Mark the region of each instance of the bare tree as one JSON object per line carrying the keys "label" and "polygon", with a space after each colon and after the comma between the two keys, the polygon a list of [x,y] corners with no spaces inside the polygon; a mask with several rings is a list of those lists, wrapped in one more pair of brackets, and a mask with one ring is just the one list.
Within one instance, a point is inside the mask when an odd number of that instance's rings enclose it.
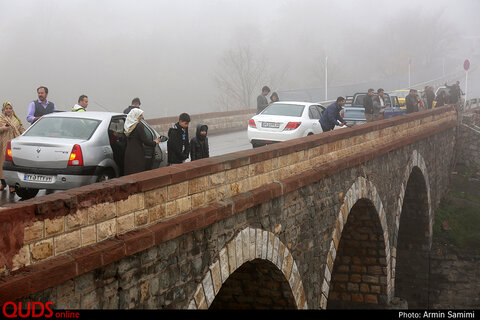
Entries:
{"label": "bare tree", "polygon": [[217,102],[227,106],[227,110],[232,109],[247,109],[256,107],[255,98],[259,93],[263,85],[268,82],[267,67],[267,60],[262,56],[254,53],[249,45],[238,45],[235,49],[231,49],[225,52],[214,75],[214,79],[220,92]]}

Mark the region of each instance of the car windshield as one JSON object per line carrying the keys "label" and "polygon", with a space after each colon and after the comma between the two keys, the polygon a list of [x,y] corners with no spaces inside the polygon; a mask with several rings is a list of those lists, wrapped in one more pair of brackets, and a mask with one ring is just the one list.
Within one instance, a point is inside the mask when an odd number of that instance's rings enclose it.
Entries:
{"label": "car windshield", "polygon": [[304,109],[304,105],[287,104],[275,103],[266,108],[261,114],[264,115],[276,115],[285,116],[300,117],[302,114]]}
{"label": "car windshield", "polygon": [[79,118],[59,117],[46,117],[38,120],[23,136],[40,137],[50,137],[72,139],[89,140],[100,123],[100,120]]}

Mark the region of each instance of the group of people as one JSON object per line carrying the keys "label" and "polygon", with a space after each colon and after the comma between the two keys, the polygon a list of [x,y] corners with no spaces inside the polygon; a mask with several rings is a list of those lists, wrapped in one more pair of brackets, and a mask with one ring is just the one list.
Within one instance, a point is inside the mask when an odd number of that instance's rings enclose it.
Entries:
{"label": "group of people", "polygon": [[450,86],[445,83],[446,90],[442,90],[436,95],[432,86],[426,86],[423,93],[421,97],[418,95],[418,91],[414,89],[410,89],[409,93],[405,99],[405,105],[408,113],[418,112],[421,108],[432,109],[434,101],[436,102],[436,107],[440,107],[449,104],[457,104],[461,100],[461,96],[464,94],[460,87],[460,82],[456,80],[456,83]]}
{"label": "group of people", "polygon": [[[124,175],[145,171],[147,167],[146,160],[144,156],[144,145],[153,147],[160,142],[160,137],[151,141],[147,138],[142,120],[144,111],[140,109],[141,102],[139,98],[134,98],[130,106],[122,111],[127,115],[124,126],[124,133],[126,137],[126,142],[123,165],[123,171]],[[209,148],[207,135],[208,126],[204,124],[198,124],[195,137],[189,140],[188,131],[188,126],[190,122],[190,117],[186,112],[179,115],[179,121],[169,129],[167,146],[168,152],[168,165],[172,165],[182,163],[190,157],[191,161],[209,157]],[[7,186],[3,176],[3,164],[5,160],[5,153],[8,141],[22,134],[25,130],[21,121],[14,111],[12,103],[8,101],[3,103],[0,118],[0,191],[6,190]],[[47,100],[48,94],[48,87],[40,86],[37,90],[37,98],[28,105],[27,120],[31,125],[43,116],[55,112],[57,108],[53,102]],[[71,111],[80,112],[86,112],[88,105],[88,95],[80,95],[76,104],[72,107]],[[10,194],[15,194],[15,188],[9,185]]]}
{"label": "group of people", "polygon": [[[168,131],[167,149],[168,165],[174,165],[183,163],[189,158],[193,161],[209,157],[208,128],[207,124],[197,124],[196,133],[194,137],[190,140],[188,130],[191,119],[189,114],[185,113],[181,113],[176,123]],[[151,141],[146,137],[144,127],[141,121],[143,118],[143,112],[140,108],[141,103],[139,98],[134,98],[131,105],[123,111],[127,116],[124,127],[124,132],[127,138],[125,153],[124,170],[125,175],[141,172],[146,170],[147,167],[144,155],[143,145],[154,147],[160,142],[160,137]]]}
{"label": "group of people", "polygon": [[384,89],[380,88],[377,91],[377,95],[375,95],[375,89],[371,88],[367,90],[367,94],[364,99],[364,105],[366,122],[370,122],[382,119],[380,111],[386,106],[384,95]]}
{"label": "group of people", "polygon": [[267,86],[263,86],[261,94],[257,97],[257,110],[256,114],[258,114],[262,112],[265,108],[273,103],[277,102],[279,101],[279,97],[277,93],[273,92],[270,97],[270,101],[269,103],[266,96],[270,93],[271,89]]}
{"label": "group of people", "polygon": [[[417,112],[421,109],[433,109],[433,103],[436,102],[436,107],[440,107],[446,104],[455,104],[459,102],[463,93],[461,89],[458,80],[455,84],[450,86],[445,83],[446,90],[441,90],[436,96],[433,86],[426,86],[421,97],[419,95],[417,89],[410,89],[408,94],[405,98],[406,114]],[[367,122],[370,122],[378,120],[382,118],[380,111],[386,106],[384,96],[384,90],[380,88],[377,91],[377,95],[375,95],[375,90],[371,88],[367,91],[367,95],[364,100],[365,116]]]}

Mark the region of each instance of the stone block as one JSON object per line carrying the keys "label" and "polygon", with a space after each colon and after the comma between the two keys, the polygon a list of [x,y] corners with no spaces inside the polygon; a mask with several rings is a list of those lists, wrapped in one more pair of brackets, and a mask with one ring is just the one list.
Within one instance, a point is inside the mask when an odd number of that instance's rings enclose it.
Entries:
{"label": "stone block", "polygon": [[149,219],[151,223],[159,221],[165,218],[166,216],[166,205],[163,203],[160,204],[149,208],[148,209]]}
{"label": "stone block", "polygon": [[64,232],[64,229],[65,217],[60,217],[52,220],[48,219],[45,220],[45,236],[48,237],[60,234]]}
{"label": "stone block", "polygon": [[99,242],[112,237],[115,236],[116,232],[116,221],[115,219],[111,219],[97,224],[97,241]]}
{"label": "stone block", "polygon": [[[184,197],[186,197],[189,193],[189,186],[190,184],[194,184],[194,181],[201,178],[196,178],[198,179],[195,179],[171,185],[168,186],[168,199],[169,201]],[[191,192],[194,193],[196,192]]]}
{"label": "stone block", "polygon": [[117,209],[117,213],[119,216],[124,214],[143,209],[145,207],[144,200],[144,193],[138,193],[136,194],[131,195],[125,200],[121,200],[116,203]]}
{"label": "stone block", "polygon": [[66,231],[69,231],[80,228],[87,225],[88,221],[88,210],[86,209],[80,209],[75,212],[75,213],[67,215],[65,218],[65,227]]}
{"label": "stone block", "polygon": [[49,238],[51,239],[48,239],[31,244],[30,247],[31,258],[33,262],[36,262],[53,256],[53,238]]}
{"label": "stone block", "polygon": [[45,225],[44,221],[36,221],[30,226],[25,227],[24,236],[24,243],[29,243],[43,239],[44,235],[44,231]]}
{"label": "stone block", "polygon": [[75,249],[80,247],[81,245],[81,235],[80,230],[77,230],[57,236],[54,239],[55,251],[55,255],[58,255],[67,251]]}
{"label": "stone block", "polygon": [[167,187],[161,187],[163,188],[159,188],[145,192],[144,196],[145,208],[148,208],[156,206],[163,203],[167,201]]}
{"label": "stone block", "polygon": [[117,218],[117,233],[120,234],[127,232],[134,229],[135,227],[135,213],[132,212],[132,213],[121,216]]}
{"label": "stone block", "polygon": [[143,210],[135,212],[135,226],[138,227],[147,225],[149,222],[149,214],[148,210]]}
{"label": "stone block", "polygon": [[88,208],[88,223],[91,224],[102,222],[112,218],[116,216],[116,203],[106,202],[104,203],[96,204],[91,207]]}
{"label": "stone block", "polygon": [[97,242],[97,236],[96,229],[96,225],[91,225],[93,226],[88,226],[81,229],[81,236],[82,246],[90,245]]}

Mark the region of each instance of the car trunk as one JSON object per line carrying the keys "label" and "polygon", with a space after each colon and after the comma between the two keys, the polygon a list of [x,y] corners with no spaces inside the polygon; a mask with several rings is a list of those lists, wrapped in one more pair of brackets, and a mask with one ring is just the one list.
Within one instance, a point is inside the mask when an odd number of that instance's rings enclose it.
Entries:
{"label": "car trunk", "polygon": [[276,116],[264,115],[260,115],[255,118],[256,127],[259,131],[278,132],[282,132],[285,128],[289,122],[301,122],[301,118],[293,117],[286,117],[275,115]]}
{"label": "car trunk", "polygon": [[27,137],[22,137],[13,141],[12,142],[12,154],[13,162],[18,166],[32,167],[49,168],[66,168],[74,145],[80,142],[77,140],[69,139],[59,142],[58,138],[54,139],[42,138],[42,142],[39,142],[39,138],[30,139]]}

